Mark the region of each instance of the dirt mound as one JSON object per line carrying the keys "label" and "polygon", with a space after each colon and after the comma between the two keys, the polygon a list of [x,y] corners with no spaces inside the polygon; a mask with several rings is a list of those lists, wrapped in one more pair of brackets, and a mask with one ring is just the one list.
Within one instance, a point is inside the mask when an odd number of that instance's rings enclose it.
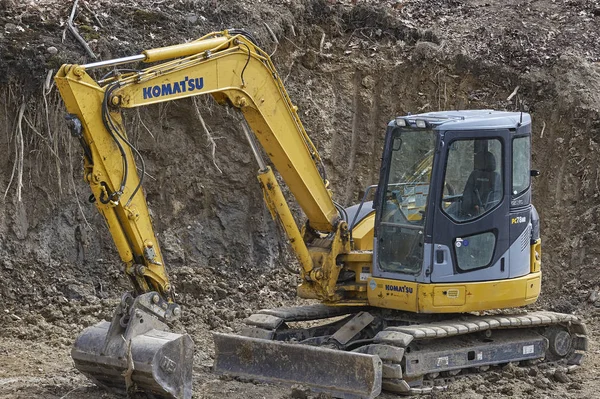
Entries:
{"label": "dirt mound", "polygon": [[[530,111],[534,120],[534,166],[543,172],[534,183],[534,201],[541,215],[544,252],[544,294],[537,307],[582,314],[596,330],[600,314],[598,297],[587,300],[600,287],[598,236],[599,204],[600,60],[599,1],[549,1],[493,3],[480,1],[279,1],[275,2],[223,1],[174,2],[103,0],[83,3],[75,19],[79,32],[101,59],[137,54],[144,49],[186,41],[228,27],[248,28],[271,54],[306,127],[325,160],[336,198],[346,205],[356,202],[364,188],[376,182],[385,125],[395,115],[442,109],[487,108]],[[11,361],[0,373],[0,398],[35,397],[107,397],[72,370],[67,352],[76,334],[84,327],[109,316],[120,294],[128,288],[121,275],[118,257],[101,218],[87,201],[89,190],[81,180],[81,151],[66,131],[58,94],[45,80],[63,63],[89,63],[91,59],[65,28],[72,2],[0,0],[0,125],[4,131],[0,142],[5,150],[0,157],[0,274],[3,305],[0,316],[0,352]],[[149,176],[145,189],[184,315],[177,328],[191,333],[196,343],[194,386],[199,397],[285,397],[290,390],[216,379],[209,371],[212,360],[211,331],[232,331],[253,309],[298,303],[294,296],[295,277],[281,270],[280,264],[293,261],[266,210],[255,177],[257,167],[241,131],[226,110],[205,99],[152,106],[126,115],[128,132],[145,159]],[[554,393],[563,397],[593,396],[592,374],[599,366],[593,355],[585,369],[563,378],[544,369],[534,376],[515,370],[498,370],[491,376],[467,377],[451,389],[450,397],[544,396]],[[203,131],[198,128],[198,111],[203,115],[216,142],[215,159]]]}

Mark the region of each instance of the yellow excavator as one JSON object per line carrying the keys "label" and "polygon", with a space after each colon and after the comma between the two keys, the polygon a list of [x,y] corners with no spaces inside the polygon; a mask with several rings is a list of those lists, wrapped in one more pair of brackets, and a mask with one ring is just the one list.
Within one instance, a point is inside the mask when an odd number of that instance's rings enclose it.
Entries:
{"label": "yellow excavator", "polygon": [[[579,366],[587,349],[586,326],[574,315],[549,312],[508,311],[537,301],[541,286],[541,247],[539,219],[531,202],[531,176],[540,173],[531,169],[531,117],[526,113],[483,110],[436,112],[395,117],[387,126],[378,186],[367,187],[363,202],[346,209],[334,201],[318,152],[308,136],[268,54],[261,50],[251,35],[241,29],[212,33],[189,43],[148,50],[139,55],[82,65],[63,65],[54,79],[67,108],[69,129],[83,147],[84,179],[91,187],[91,200],[105,219],[134,290],[123,295],[111,322],[102,322],[81,332],[71,352],[76,368],[99,385],[120,392],[144,391],[166,398],[191,399],[193,343],[189,335],[170,332],[168,325],[180,316],[157,237],[154,232],[142,188],[145,169],[142,157],[124,132],[122,110],[209,93],[220,104],[241,111],[240,123],[259,166],[258,179],[268,209],[285,231],[300,265],[298,296],[319,301],[317,305],[261,310],[247,318],[241,334],[215,334],[216,372],[270,382],[297,383],[344,398],[375,398],[383,390],[412,395],[445,387],[456,374],[514,362],[559,361]],[[300,228],[295,221],[273,171],[264,159],[259,143],[308,219]],[[151,65],[141,69],[121,69],[121,65],[143,62]],[[97,81],[89,73],[102,67],[111,69]]]}

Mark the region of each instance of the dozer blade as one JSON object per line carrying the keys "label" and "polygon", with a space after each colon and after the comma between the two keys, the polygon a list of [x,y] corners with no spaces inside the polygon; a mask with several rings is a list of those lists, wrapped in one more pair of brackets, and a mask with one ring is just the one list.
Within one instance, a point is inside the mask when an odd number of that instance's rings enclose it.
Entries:
{"label": "dozer blade", "polygon": [[123,319],[123,312],[118,308],[111,323],[104,321],[86,329],[78,336],[71,353],[76,368],[96,384],[112,392],[119,394],[130,394],[137,391],[150,393],[161,398],[176,399],[192,399],[192,389],[193,343],[189,335],[176,334],[167,331],[167,326],[156,318],[153,313],[139,308],[137,299],[131,311],[131,317]]}
{"label": "dozer blade", "polygon": [[235,335],[215,333],[214,337],[216,352],[214,366],[215,372],[268,382],[277,383],[306,385],[317,391],[330,393],[336,397],[347,399],[366,398],[374,398],[380,394],[382,379],[382,362],[378,356],[349,352],[299,344],[293,344]]}

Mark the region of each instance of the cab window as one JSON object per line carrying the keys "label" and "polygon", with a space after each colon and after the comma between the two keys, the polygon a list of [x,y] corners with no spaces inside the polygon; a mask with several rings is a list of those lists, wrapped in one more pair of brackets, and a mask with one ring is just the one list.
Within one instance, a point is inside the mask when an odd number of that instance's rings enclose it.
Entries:
{"label": "cab window", "polygon": [[389,162],[389,173],[383,187],[383,199],[378,228],[378,259],[380,270],[388,272],[411,274],[417,274],[421,272],[424,260],[424,237],[425,219],[433,161],[436,144],[436,136],[432,129],[397,129],[393,131],[393,139],[391,144]]}
{"label": "cab window", "polygon": [[449,145],[445,173],[442,202],[442,211],[456,222],[464,222],[473,220],[489,212],[501,202],[503,195],[503,185],[502,144],[499,139],[461,139],[453,142]]}
{"label": "cab window", "polygon": [[529,188],[530,184],[530,137],[528,136],[513,138],[513,147],[512,151],[513,155],[512,172],[512,195],[515,196],[520,194]]}
{"label": "cab window", "polygon": [[496,242],[496,235],[492,232],[485,232],[466,237],[459,237],[454,239],[454,249],[458,267],[462,271],[469,271],[482,268],[490,265],[495,250]]}

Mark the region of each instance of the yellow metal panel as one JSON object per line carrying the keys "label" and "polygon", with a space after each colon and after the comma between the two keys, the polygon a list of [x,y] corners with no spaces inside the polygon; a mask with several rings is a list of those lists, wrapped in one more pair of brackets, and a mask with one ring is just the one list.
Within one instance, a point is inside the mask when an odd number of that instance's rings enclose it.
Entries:
{"label": "yellow metal panel", "polygon": [[[352,252],[338,256],[337,261],[343,263],[344,268],[355,272],[355,282],[364,285],[372,275],[372,260],[373,256],[372,251],[352,251]],[[343,288],[339,288],[347,291],[347,288]]]}
{"label": "yellow metal panel", "polygon": [[433,305],[437,307],[448,306],[463,306],[466,301],[466,287],[463,285],[457,285],[459,286],[438,287],[440,286],[435,287],[433,291]]}
{"label": "yellow metal panel", "polygon": [[358,250],[373,250],[374,228],[375,211],[373,211],[359,223],[353,228],[352,232],[354,243],[353,249]]}
{"label": "yellow metal panel", "polygon": [[369,304],[377,307],[402,310],[414,312],[418,312],[417,298],[418,284],[413,282],[408,282],[388,279],[374,278],[370,278],[367,282],[367,289]]}
{"label": "yellow metal panel", "polygon": [[526,298],[529,299],[538,299],[536,298],[540,295],[541,285],[541,279],[540,277],[536,277],[527,281]]}
{"label": "yellow metal panel", "polygon": [[[523,306],[536,301],[537,297],[528,297],[527,293],[528,287],[531,283],[532,277],[539,277],[539,273],[536,273],[513,279],[467,283],[460,284],[465,287],[465,302],[463,306],[450,305],[443,301],[439,304],[434,300],[436,290],[441,289],[456,288],[458,285],[443,284],[419,285],[419,311],[425,313],[466,312],[494,309],[499,309]],[[539,278],[537,282],[539,286]]]}
{"label": "yellow metal panel", "polygon": [[344,254],[339,255],[339,260],[344,263],[364,263],[371,264],[373,255],[372,251],[352,251],[352,252]]}
{"label": "yellow metal panel", "polygon": [[372,278],[368,280],[367,287],[369,305],[385,308],[425,313],[444,313],[467,312],[518,307],[533,303],[537,300],[541,287],[541,273],[540,272],[513,279],[495,281],[451,284],[426,284],[379,278]]}

